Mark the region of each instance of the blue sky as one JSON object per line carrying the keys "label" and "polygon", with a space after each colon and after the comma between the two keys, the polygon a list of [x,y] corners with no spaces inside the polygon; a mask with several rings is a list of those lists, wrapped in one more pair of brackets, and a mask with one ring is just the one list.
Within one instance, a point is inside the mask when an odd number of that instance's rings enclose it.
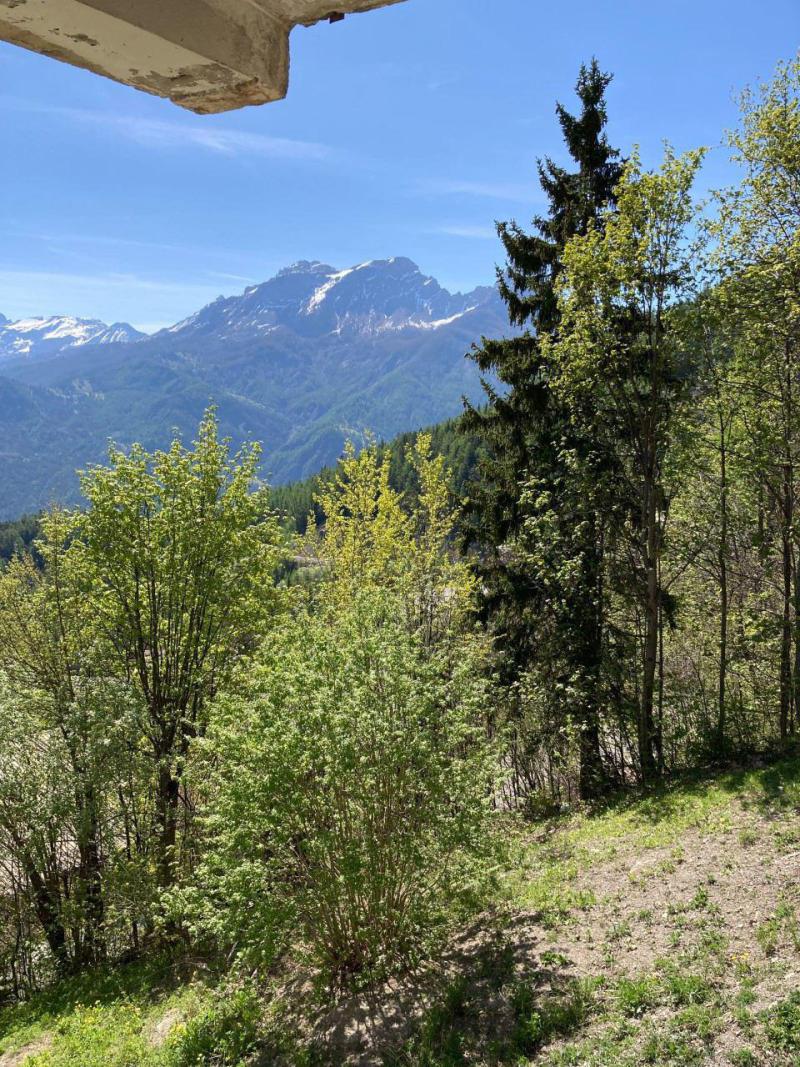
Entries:
{"label": "blue sky", "polygon": [[[293,32],[291,88],[286,102],[199,118],[164,101],[8,45],[0,45],[0,113],[3,165],[0,169],[0,310],[11,318],[62,313],[130,322],[147,330],[175,322],[221,293],[235,293],[297,259],[318,259],[340,266],[395,255],[409,256],[449,288],[462,290],[491,281],[500,252],[492,220],[512,218],[525,222],[537,211],[536,156],[563,156],[553,111],[556,98],[571,106],[577,67],[594,54],[616,76],[609,93],[610,137],[624,150],[638,141],[646,164],[657,163],[664,138],[681,150],[701,144],[719,147],[723,129],[736,121],[735,92],[770,72],[800,44],[800,7],[796,0],[679,0],[657,5],[635,0],[410,0],[394,7]],[[723,184],[732,176],[724,149],[715,147],[706,161],[700,190]]]}

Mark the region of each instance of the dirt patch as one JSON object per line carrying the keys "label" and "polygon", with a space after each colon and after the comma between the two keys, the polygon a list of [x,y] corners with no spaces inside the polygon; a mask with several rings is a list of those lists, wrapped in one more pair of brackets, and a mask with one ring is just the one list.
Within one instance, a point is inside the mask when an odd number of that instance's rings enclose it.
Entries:
{"label": "dirt patch", "polygon": [[164,1044],[173,1028],[182,1020],[182,1014],[180,1010],[176,1008],[172,1008],[153,1024],[148,1033],[148,1043],[154,1048],[159,1048]]}
{"label": "dirt patch", "polygon": [[[636,832],[615,841],[606,858],[576,854],[577,873],[571,884],[585,904],[557,921],[528,909],[487,915],[455,939],[434,966],[381,989],[344,999],[306,1015],[301,1024],[302,1039],[321,1051],[325,1063],[372,1067],[385,1063],[387,1054],[402,1047],[456,981],[469,990],[469,1004],[481,1007],[463,1020],[473,1049],[495,1047],[514,1024],[509,1000],[522,982],[543,1002],[583,981],[599,980],[608,1004],[618,983],[674,967],[680,972],[691,958],[694,970],[708,971],[715,996],[730,1007],[720,1008],[717,1029],[695,1063],[731,1064],[730,1056],[744,1043],[733,1005],[744,974],[752,975],[749,1010],[754,1018],[794,992],[800,982],[800,939],[796,919],[779,919],[800,914],[800,853],[797,848],[800,814],[795,810],[763,811],[733,799],[724,819],[711,827],[695,826],[681,832],[671,844],[645,848]],[[669,1008],[653,1006],[647,1026],[669,1030],[673,1016]],[[548,849],[560,858],[570,859],[570,845],[556,834],[548,838]],[[287,1004],[304,1000],[300,988],[285,991]],[[478,1053],[463,1062],[490,1062]],[[581,1033],[591,1039],[593,1023]]]}
{"label": "dirt patch", "polygon": [[[416,973],[372,990],[344,998],[294,1020],[302,1042],[322,1051],[323,1062],[358,1067],[378,1067],[386,1062],[387,1055],[402,1048],[420,1022],[437,1003],[444,989],[462,979],[482,1005],[482,1012],[496,1037],[512,1025],[505,990],[509,982],[535,971],[537,984],[544,989],[559,985],[560,976],[536,955],[539,948],[547,955],[548,948],[530,914],[503,912],[485,915],[455,938],[438,960]],[[281,999],[287,1006],[300,1003],[308,988],[285,987]]]}
{"label": "dirt patch", "polygon": [[0,1053],[0,1067],[22,1067],[28,1059],[28,1058],[46,1051],[50,1048],[53,1042],[53,1035],[45,1035],[13,1051],[8,1051],[4,1053]]}

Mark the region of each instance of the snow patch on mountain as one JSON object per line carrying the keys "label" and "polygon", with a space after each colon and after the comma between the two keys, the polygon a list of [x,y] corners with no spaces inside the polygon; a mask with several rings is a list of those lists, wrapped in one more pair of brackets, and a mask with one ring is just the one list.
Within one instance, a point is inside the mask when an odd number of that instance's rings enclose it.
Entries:
{"label": "snow patch on mountain", "polygon": [[356,270],[361,269],[361,264],[359,267],[351,268],[337,272],[330,276],[327,282],[315,291],[308,303],[305,310],[307,314],[311,313],[322,304],[329,292],[342,280],[350,275]]}
{"label": "snow patch on mountain", "polygon": [[143,339],[146,335],[126,323],[116,323],[109,325],[99,320],[83,319],[71,316],[52,316],[28,318],[12,321],[0,316],[0,358],[34,358],[57,355],[60,350],[88,344],[129,343]]}
{"label": "snow patch on mountain", "polygon": [[468,308],[449,317],[436,320],[431,320],[427,321],[421,320],[412,320],[407,323],[409,327],[421,329],[437,329],[452,324],[477,309],[479,305],[477,304]]}
{"label": "snow patch on mountain", "polygon": [[289,266],[264,283],[248,287],[239,296],[221,297],[191,316],[169,328],[164,332],[187,338],[201,335],[242,340],[252,333],[284,330],[306,338],[321,338],[325,336],[360,335],[366,338],[409,329],[432,331],[448,327],[475,309],[500,305],[497,289],[484,287],[465,294],[447,292],[435,279],[425,276],[414,262],[404,257],[393,257],[386,260],[369,260],[345,269],[336,268],[318,261],[303,260]]}

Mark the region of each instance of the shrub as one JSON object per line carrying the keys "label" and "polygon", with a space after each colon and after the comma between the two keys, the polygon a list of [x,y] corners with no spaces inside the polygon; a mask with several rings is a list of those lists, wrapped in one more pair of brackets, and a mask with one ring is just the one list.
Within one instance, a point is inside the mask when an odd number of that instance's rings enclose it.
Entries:
{"label": "shrub", "polygon": [[201,927],[254,961],[265,963],[290,939],[301,940],[331,982],[342,983],[411,958],[460,905],[473,897],[484,878],[493,763],[480,723],[487,693],[468,641],[456,657],[431,651],[404,623],[402,606],[394,594],[374,590],[360,594],[345,610],[290,620],[262,655],[260,666],[241,682],[239,695],[219,701],[205,748],[209,756],[195,771],[196,790],[207,797],[207,855],[200,871],[201,891],[178,898]]}
{"label": "shrub", "polygon": [[232,992],[220,993],[196,1015],[187,1022],[177,1027],[167,1040],[163,1055],[164,1067],[238,1067],[256,1047],[259,1033],[260,1005],[255,993],[249,986]]}
{"label": "shrub", "polygon": [[534,1055],[543,1044],[556,1037],[564,1037],[573,1033],[585,1023],[594,1009],[597,985],[595,979],[572,981],[564,990],[545,996],[538,996],[533,986],[523,983],[517,986],[512,995],[512,1009],[516,1022],[512,1042],[520,1054]]}
{"label": "shrub", "polygon": [[658,994],[658,983],[654,978],[647,976],[630,978],[620,978],[617,982],[614,990],[616,1006],[623,1014],[631,1016],[643,1015],[657,1002]]}

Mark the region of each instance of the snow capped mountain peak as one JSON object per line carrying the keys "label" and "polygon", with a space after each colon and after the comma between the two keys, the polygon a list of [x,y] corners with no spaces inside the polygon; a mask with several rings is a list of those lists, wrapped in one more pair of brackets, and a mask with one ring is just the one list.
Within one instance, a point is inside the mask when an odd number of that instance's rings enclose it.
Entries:
{"label": "snow capped mountain peak", "polygon": [[316,260],[312,261],[304,260],[300,260],[280,270],[276,276],[278,278],[292,275],[303,274],[310,274],[329,273],[335,269],[329,265]]}
{"label": "snow capped mountain peak", "polygon": [[384,260],[370,260],[342,269],[317,261],[301,260],[287,267],[265,282],[246,288],[241,295],[219,299],[164,332],[181,336],[214,336],[222,339],[256,337],[280,329],[307,338],[319,338],[343,334],[373,337],[391,331],[416,330],[434,330],[450,326],[479,308],[500,307],[497,291],[490,287],[480,288],[469,294],[450,294],[433,278],[423,275],[416,263],[406,257],[392,257]]}
{"label": "snow capped mountain peak", "polygon": [[[397,256],[386,259],[371,259],[343,269],[315,260],[301,260],[286,267],[265,282],[249,286],[239,295],[221,297],[154,336],[187,339],[213,338],[222,341],[259,342],[266,335],[277,331],[315,342],[324,338],[361,337],[368,340],[390,333],[443,330],[478,311],[502,314],[498,291],[487,286],[466,294],[447,292],[434,278],[424,275],[416,263],[406,257]],[[79,346],[127,343],[141,340],[146,336],[122,321],[109,325],[98,320],[64,316],[39,317],[10,322],[0,315],[0,359],[39,359],[57,356],[63,350]]]}
{"label": "snow capped mountain peak", "polygon": [[0,316],[0,360],[21,357],[33,359],[57,355],[61,350],[87,344],[128,343],[143,339],[145,335],[126,323],[115,323],[110,326],[98,320],[77,318],[73,316],[31,317],[13,321]]}

